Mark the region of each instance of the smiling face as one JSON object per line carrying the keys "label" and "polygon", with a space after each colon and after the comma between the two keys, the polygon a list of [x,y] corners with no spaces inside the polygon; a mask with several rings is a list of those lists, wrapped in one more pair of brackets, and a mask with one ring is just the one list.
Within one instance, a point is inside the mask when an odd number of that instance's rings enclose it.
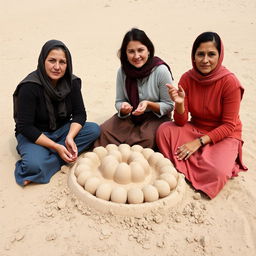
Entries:
{"label": "smiling face", "polygon": [[147,61],[149,57],[150,53],[148,50],[148,48],[139,41],[130,41],[127,46],[126,50],[127,58],[130,64],[137,68],[141,68]]}
{"label": "smiling face", "polygon": [[206,75],[215,69],[218,63],[219,58],[219,54],[214,42],[210,41],[202,43],[201,43],[197,49],[196,50],[194,58],[195,64],[197,68],[201,73]]}
{"label": "smiling face", "polygon": [[50,79],[51,80],[53,85],[56,85],[57,81],[64,76],[66,71],[67,65],[67,61],[65,52],[62,49],[58,48],[59,49],[55,49],[51,50],[45,60],[45,70],[47,75]]}

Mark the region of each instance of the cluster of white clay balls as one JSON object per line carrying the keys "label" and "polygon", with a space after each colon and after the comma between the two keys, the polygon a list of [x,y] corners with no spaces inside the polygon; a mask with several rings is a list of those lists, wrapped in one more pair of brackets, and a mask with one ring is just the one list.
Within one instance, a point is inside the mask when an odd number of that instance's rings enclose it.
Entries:
{"label": "cluster of white clay balls", "polygon": [[170,160],[166,158],[159,152],[155,152],[149,148],[144,148],[139,145],[135,145],[131,147],[127,144],[121,144],[118,146],[113,144],[109,144],[105,147],[97,147],[91,152],[84,153],[78,161],[74,171],[76,177],[77,183],[85,189],[85,190],[98,198],[108,201],[119,203],[139,204],[145,202],[152,202],[167,196],[176,188],[179,176],[176,170]]}

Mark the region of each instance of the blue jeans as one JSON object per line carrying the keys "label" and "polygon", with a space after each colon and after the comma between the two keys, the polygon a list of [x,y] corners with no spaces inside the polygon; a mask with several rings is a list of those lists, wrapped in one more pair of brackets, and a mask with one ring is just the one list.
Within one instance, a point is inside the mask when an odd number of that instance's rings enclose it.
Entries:
{"label": "blue jeans", "polygon": [[[20,134],[18,134],[16,138],[18,143],[17,150],[21,157],[21,160],[17,161],[15,171],[15,175],[16,181],[19,185],[23,186],[24,181],[27,180],[37,183],[48,183],[50,179],[65,163],[59,156],[57,152],[42,146],[36,144],[28,140],[27,138]],[[76,144],[78,149],[78,153],[80,153],[86,149],[88,149],[93,142],[98,138],[100,134],[100,130],[99,126],[95,123],[90,122],[86,122],[82,129],[78,133],[74,140]],[[57,130],[53,132],[43,132],[47,137],[59,144],[65,145],[65,140],[70,128],[70,123],[66,124]]]}

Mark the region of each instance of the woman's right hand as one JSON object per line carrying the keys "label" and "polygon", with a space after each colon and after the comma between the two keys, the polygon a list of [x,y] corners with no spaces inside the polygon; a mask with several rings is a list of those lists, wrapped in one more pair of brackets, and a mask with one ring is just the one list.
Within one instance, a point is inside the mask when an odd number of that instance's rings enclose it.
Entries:
{"label": "woman's right hand", "polygon": [[66,147],[60,144],[56,143],[55,149],[58,154],[61,158],[63,160],[67,163],[71,163],[75,161],[76,159],[76,157],[75,159],[69,151],[68,151]]}
{"label": "woman's right hand", "polygon": [[42,133],[35,142],[37,144],[53,150],[57,152],[58,154],[65,162],[70,163],[74,162],[77,159],[72,156],[72,152],[71,154],[66,147],[60,144],[55,142],[49,138],[44,134]]}
{"label": "woman's right hand", "polygon": [[175,103],[180,104],[184,102],[185,96],[185,92],[181,85],[178,85],[178,89],[174,86],[170,84],[166,84],[166,86],[167,86],[170,97]]}
{"label": "woman's right hand", "polygon": [[128,102],[123,102],[121,106],[121,107],[120,111],[122,115],[127,115],[131,113],[133,108]]}

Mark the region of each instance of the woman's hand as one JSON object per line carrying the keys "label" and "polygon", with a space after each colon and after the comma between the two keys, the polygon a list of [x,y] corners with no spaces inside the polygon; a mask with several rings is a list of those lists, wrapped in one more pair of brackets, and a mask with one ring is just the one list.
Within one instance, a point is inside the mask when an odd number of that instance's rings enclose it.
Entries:
{"label": "woman's hand", "polygon": [[192,141],[184,144],[177,148],[177,151],[175,153],[177,159],[180,160],[186,160],[195,152],[199,149],[201,145],[199,140],[197,139],[196,139]]}
{"label": "woman's hand", "polygon": [[75,143],[73,138],[68,136],[67,136],[65,141],[66,147],[69,152],[71,155],[72,161],[75,161],[77,159],[78,153],[77,147]]}
{"label": "woman's hand", "polygon": [[176,89],[173,85],[169,84],[166,84],[166,85],[168,88],[168,90],[170,97],[175,103],[180,104],[184,102],[185,96],[185,92],[180,84],[178,87],[178,89]]}
{"label": "woman's hand", "polygon": [[128,102],[123,102],[121,106],[120,113],[123,115],[127,115],[131,113],[133,108]]}
{"label": "woman's hand", "polygon": [[133,115],[138,116],[143,114],[147,108],[148,105],[148,101],[144,100],[140,102],[138,106],[132,113]]}
{"label": "woman's hand", "polygon": [[60,144],[58,144],[56,143],[55,149],[58,154],[61,158],[63,160],[68,163],[71,163],[75,161],[77,159],[74,159],[72,153],[70,153],[66,147]]}

